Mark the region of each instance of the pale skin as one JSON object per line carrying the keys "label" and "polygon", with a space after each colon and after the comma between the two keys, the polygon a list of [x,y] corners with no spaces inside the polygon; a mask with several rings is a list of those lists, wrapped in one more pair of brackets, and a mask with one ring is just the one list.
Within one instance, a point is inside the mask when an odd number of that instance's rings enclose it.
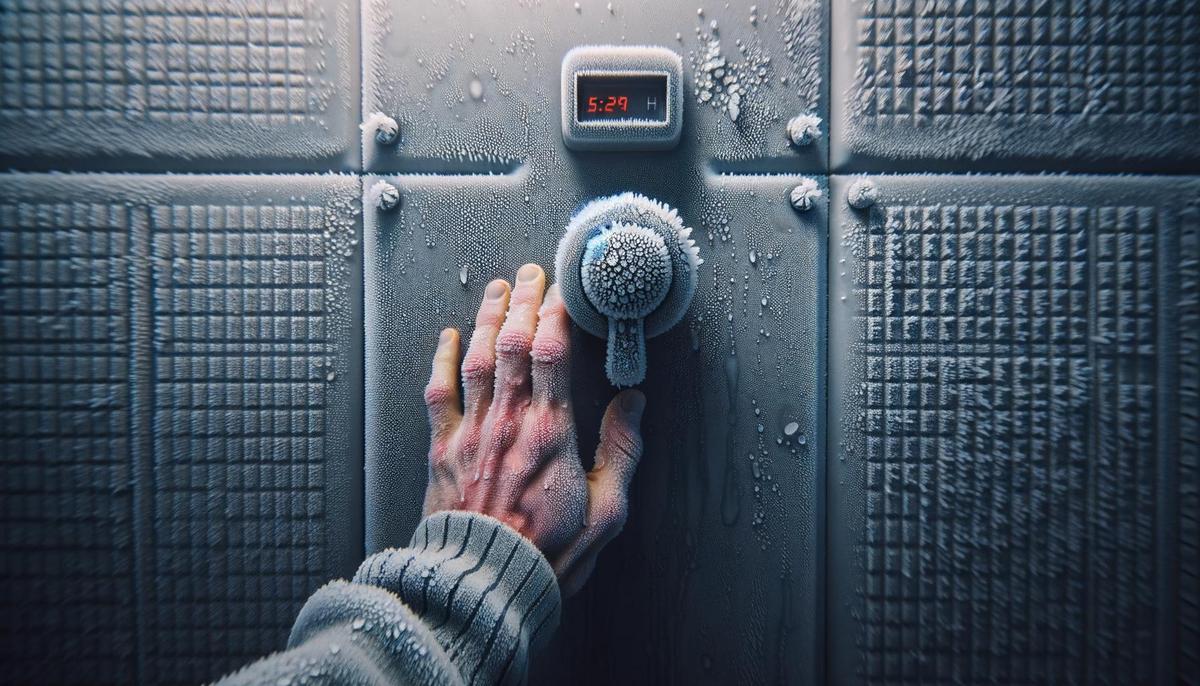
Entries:
{"label": "pale skin", "polygon": [[640,423],[646,400],[639,390],[626,390],[617,394],[605,411],[593,469],[585,473],[579,458],[570,393],[570,321],[556,285],[546,289],[546,274],[537,264],[526,264],[518,271],[515,286],[499,278],[487,285],[466,355],[462,356],[459,332],[451,327],[442,331],[425,394],[431,428],[429,480],[424,507],[425,514],[452,509],[482,512],[505,522],[533,542],[552,564],[565,596],[575,593],[592,573],[599,551],[621,531],[627,517],[629,485],[642,452]]}

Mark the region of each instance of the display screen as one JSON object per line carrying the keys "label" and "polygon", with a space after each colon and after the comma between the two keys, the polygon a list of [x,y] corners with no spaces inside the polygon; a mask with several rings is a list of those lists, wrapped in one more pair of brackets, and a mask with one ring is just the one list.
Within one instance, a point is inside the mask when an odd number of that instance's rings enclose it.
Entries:
{"label": "display screen", "polygon": [[618,120],[626,119],[664,122],[667,118],[667,75],[592,75],[580,74],[577,78],[577,121]]}

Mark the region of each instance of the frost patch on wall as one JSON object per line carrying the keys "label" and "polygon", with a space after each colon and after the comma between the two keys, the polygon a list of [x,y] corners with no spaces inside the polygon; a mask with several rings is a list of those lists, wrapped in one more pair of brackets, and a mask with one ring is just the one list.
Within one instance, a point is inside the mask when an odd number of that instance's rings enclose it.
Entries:
{"label": "frost patch on wall", "polygon": [[835,98],[841,98],[847,155],[928,159],[1039,158],[1114,159],[1197,159],[1200,145],[1200,0],[1100,0],[1093,2],[893,2],[864,0],[834,4]]}
{"label": "frost patch on wall", "polygon": [[[357,110],[357,79],[353,72],[357,25],[337,0],[288,0],[254,3],[224,0],[199,4],[142,0],[122,3],[55,0],[50,2],[10,4],[0,11],[0,155],[37,156],[118,156],[109,163],[121,167],[121,156],[167,155],[182,158],[273,156],[309,158],[348,153],[345,144],[355,139],[349,114]],[[249,149],[220,140],[232,136]]]}

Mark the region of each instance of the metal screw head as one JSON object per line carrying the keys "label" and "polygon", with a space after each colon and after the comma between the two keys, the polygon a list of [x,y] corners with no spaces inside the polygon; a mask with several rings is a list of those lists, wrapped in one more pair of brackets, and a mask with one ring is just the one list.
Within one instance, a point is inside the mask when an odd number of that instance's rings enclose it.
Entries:
{"label": "metal screw head", "polygon": [[786,125],[787,136],[792,145],[799,147],[809,145],[820,136],[821,118],[812,114],[803,114],[792,118]]}
{"label": "metal screw head", "polygon": [[392,145],[399,139],[400,129],[398,122],[395,119],[380,112],[375,112],[368,117],[361,126],[365,130],[373,130],[375,141],[381,145]]}
{"label": "metal screw head", "polygon": [[400,193],[396,187],[385,181],[377,181],[368,191],[368,199],[381,211],[390,211],[399,206],[401,199]]}
{"label": "metal screw head", "polygon": [[852,208],[859,209],[865,209],[874,205],[878,198],[878,190],[874,182],[864,178],[853,180],[847,191],[847,202]]}
{"label": "metal screw head", "polygon": [[789,199],[793,207],[798,211],[807,211],[813,208],[822,195],[822,192],[817,182],[813,179],[805,178],[790,191]]}

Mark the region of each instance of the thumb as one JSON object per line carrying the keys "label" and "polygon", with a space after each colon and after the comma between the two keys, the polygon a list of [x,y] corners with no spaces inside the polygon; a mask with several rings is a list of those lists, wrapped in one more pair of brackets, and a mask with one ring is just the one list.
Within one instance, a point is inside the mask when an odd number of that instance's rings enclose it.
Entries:
{"label": "thumb", "polygon": [[643,451],[640,425],[646,401],[641,391],[630,389],[619,393],[610,403],[603,417],[594,467],[587,475],[588,499],[585,528],[554,564],[564,595],[571,595],[581,587],[590,574],[600,550],[620,532],[626,520],[628,509],[628,488]]}
{"label": "thumb", "polygon": [[623,494],[631,480],[641,456],[643,448],[640,426],[646,402],[644,394],[636,389],[628,389],[620,393],[609,403],[601,423],[599,443],[593,468],[589,474],[589,480],[612,478],[618,480]]}

